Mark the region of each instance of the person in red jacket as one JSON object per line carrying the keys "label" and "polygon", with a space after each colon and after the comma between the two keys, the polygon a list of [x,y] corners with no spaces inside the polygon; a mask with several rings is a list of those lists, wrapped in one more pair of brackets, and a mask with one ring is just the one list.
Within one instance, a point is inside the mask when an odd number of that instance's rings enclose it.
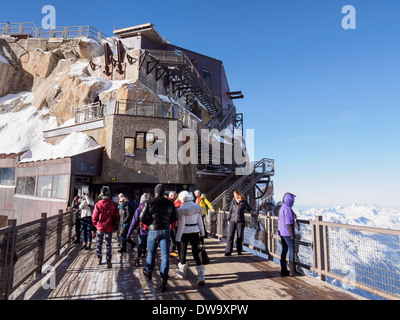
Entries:
{"label": "person in red jacket", "polygon": [[106,242],[106,252],[107,268],[112,268],[111,261],[112,252],[111,248],[112,232],[118,225],[119,215],[119,211],[113,200],[110,197],[110,193],[108,187],[103,187],[100,194],[99,199],[100,199],[96,204],[92,216],[92,220],[93,224],[97,230],[97,252],[98,264],[100,265],[102,261],[102,248],[104,237]]}

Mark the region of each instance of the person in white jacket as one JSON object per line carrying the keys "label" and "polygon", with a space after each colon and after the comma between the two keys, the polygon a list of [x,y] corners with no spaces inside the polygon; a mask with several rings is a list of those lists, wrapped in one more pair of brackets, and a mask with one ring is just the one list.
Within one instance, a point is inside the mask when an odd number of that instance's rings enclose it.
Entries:
{"label": "person in white jacket", "polygon": [[196,262],[196,267],[198,274],[198,285],[204,285],[205,281],[205,268],[199,255],[199,247],[200,237],[205,237],[204,223],[203,225],[202,217],[204,214],[204,208],[194,203],[194,196],[187,191],[182,191],[179,195],[179,200],[183,203],[178,210],[179,220],[179,225],[176,236],[176,241],[180,243],[181,248],[180,253],[180,261],[178,264],[178,269],[177,276],[183,279],[186,275],[187,266],[186,261],[186,256],[188,244],[191,244],[193,257]]}
{"label": "person in white jacket", "polygon": [[79,208],[81,211],[81,226],[83,241],[83,245],[81,249],[91,250],[92,235],[92,209],[94,206],[94,201],[86,194],[84,194],[81,199],[80,202]]}

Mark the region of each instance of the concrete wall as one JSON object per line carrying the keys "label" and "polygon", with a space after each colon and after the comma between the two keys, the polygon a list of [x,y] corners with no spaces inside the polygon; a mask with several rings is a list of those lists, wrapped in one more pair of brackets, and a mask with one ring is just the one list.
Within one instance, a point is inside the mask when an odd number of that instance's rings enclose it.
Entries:
{"label": "concrete wall", "polygon": [[[158,183],[160,182],[168,184],[191,184],[195,183],[195,165],[172,164],[169,149],[169,126],[170,124],[177,128],[178,132],[182,129],[182,125],[180,121],[162,118],[146,117],[123,115],[111,115],[105,117],[105,124],[112,125],[112,130],[107,130],[107,136],[111,133],[112,139],[108,136],[106,139],[106,149],[103,160],[103,169],[102,176],[93,178],[93,183],[99,184],[111,182],[110,178],[115,178],[115,183]],[[166,164],[150,164],[146,158],[146,150],[136,150],[134,156],[130,156],[124,155],[124,151],[125,137],[135,137],[137,132],[147,132],[154,128],[161,129],[166,135]],[[177,141],[173,141],[176,145],[178,151],[182,143]]]}

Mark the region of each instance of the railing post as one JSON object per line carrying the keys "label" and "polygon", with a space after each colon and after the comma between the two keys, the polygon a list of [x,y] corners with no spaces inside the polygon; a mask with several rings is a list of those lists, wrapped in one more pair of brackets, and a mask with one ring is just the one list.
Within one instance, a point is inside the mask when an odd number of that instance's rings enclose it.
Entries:
{"label": "railing post", "polygon": [[69,246],[71,244],[73,225],[74,227],[73,220],[73,216],[74,212],[72,208],[71,207],[69,214],[68,235],[68,242],[67,246]]}
{"label": "railing post", "polygon": [[7,251],[10,247],[11,249],[8,256],[9,261],[7,261],[7,254],[6,257],[6,264],[8,264],[7,273],[7,275],[4,275],[5,281],[5,293],[4,297],[6,301],[8,298],[12,291],[13,286],[14,274],[14,269],[16,249],[17,230],[16,229],[17,220],[15,219],[11,219],[9,220],[8,221],[8,226],[12,228],[11,233],[10,231],[9,241],[11,241],[7,243]]}
{"label": "railing post", "polygon": [[272,224],[271,213],[267,211],[267,214],[265,220],[265,247],[267,255],[269,260],[273,260],[273,255],[272,257],[271,253],[273,249],[271,240],[273,239],[272,226]]}
{"label": "railing post", "polygon": [[7,35],[9,34],[9,30],[10,24],[8,21],[5,26],[5,29],[4,34]]}
{"label": "railing post", "polygon": [[42,213],[41,216],[42,221],[41,223],[40,238],[38,253],[37,267],[36,272],[36,276],[38,276],[41,274],[42,268],[44,262],[45,250],[46,239],[47,221],[47,213]]}
{"label": "railing post", "polygon": [[63,209],[59,210],[58,222],[57,231],[57,237],[56,252],[55,257],[59,257],[62,244],[61,246],[62,235],[63,223]]}
{"label": "railing post", "polygon": [[218,222],[217,220],[218,226],[218,235],[217,233],[218,240],[221,240],[223,236],[223,220],[222,216],[223,212],[220,208],[219,210],[218,215]]}
{"label": "railing post", "polygon": [[325,256],[324,249],[325,247],[324,242],[324,237],[323,226],[321,223],[323,220],[322,216],[316,216],[316,220],[313,224],[312,232],[313,246],[313,264],[321,280],[325,282],[325,277],[322,273],[325,269]]}

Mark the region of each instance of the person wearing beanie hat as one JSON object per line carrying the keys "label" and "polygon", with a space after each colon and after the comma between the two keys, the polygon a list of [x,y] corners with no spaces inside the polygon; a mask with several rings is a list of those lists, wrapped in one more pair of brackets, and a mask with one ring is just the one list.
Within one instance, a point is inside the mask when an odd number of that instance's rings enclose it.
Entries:
{"label": "person wearing beanie hat", "polygon": [[170,224],[178,220],[177,210],[173,203],[168,199],[164,197],[165,191],[165,186],[159,183],[154,190],[156,196],[147,202],[140,214],[139,219],[140,221],[148,226],[148,236],[147,240],[148,252],[146,263],[146,265],[143,270],[144,275],[151,281],[158,245],[160,246],[161,256],[160,275],[161,273],[162,283],[161,288],[164,293],[167,289],[166,284],[167,286],[169,267],[170,239]]}
{"label": "person wearing beanie hat", "polygon": [[127,243],[131,244],[131,252],[137,244],[131,239],[131,238],[127,236],[128,232],[134,213],[134,211],[130,203],[126,197],[122,194],[120,194],[119,197],[120,222],[119,227],[119,231],[121,242],[121,248],[116,252],[122,253],[126,252]]}
{"label": "person wearing beanie hat", "polygon": [[140,265],[140,259],[145,252],[147,248],[148,226],[140,222],[139,219],[140,214],[149,198],[145,192],[140,198],[140,203],[138,207],[135,211],[132,220],[127,236],[129,239],[135,229],[137,229],[138,237],[138,244],[136,257],[134,259],[134,265]]}
{"label": "person wearing beanie hat", "polygon": [[204,285],[205,281],[205,268],[199,255],[199,249],[200,237],[205,237],[205,231],[202,217],[204,214],[205,209],[201,206],[193,202],[194,198],[190,192],[186,191],[182,191],[179,195],[179,199],[183,203],[178,210],[179,220],[179,225],[175,240],[180,243],[180,261],[178,264],[178,269],[177,276],[180,278],[185,278],[187,266],[186,261],[186,256],[188,245],[191,244],[193,257],[196,262],[196,269],[198,273],[198,285]]}
{"label": "person wearing beanie hat", "polygon": [[109,199],[110,195],[110,192],[107,186],[103,186],[101,189],[100,194],[98,198],[98,200],[104,199],[102,198],[104,197],[108,197]]}
{"label": "person wearing beanie hat", "polygon": [[165,186],[163,184],[159,184],[155,187],[154,191],[157,197],[158,196],[164,196],[165,192]]}
{"label": "person wearing beanie hat", "polygon": [[94,226],[97,230],[97,253],[98,263],[100,266],[102,259],[102,247],[104,238],[106,242],[106,249],[107,269],[112,267],[111,261],[112,251],[111,243],[112,237],[112,233],[119,220],[119,211],[117,207],[112,199],[110,199],[110,193],[108,187],[104,187],[101,189],[101,193],[99,197],[100,200],[95,204],[94,210],[92,216],[92,221]]}

